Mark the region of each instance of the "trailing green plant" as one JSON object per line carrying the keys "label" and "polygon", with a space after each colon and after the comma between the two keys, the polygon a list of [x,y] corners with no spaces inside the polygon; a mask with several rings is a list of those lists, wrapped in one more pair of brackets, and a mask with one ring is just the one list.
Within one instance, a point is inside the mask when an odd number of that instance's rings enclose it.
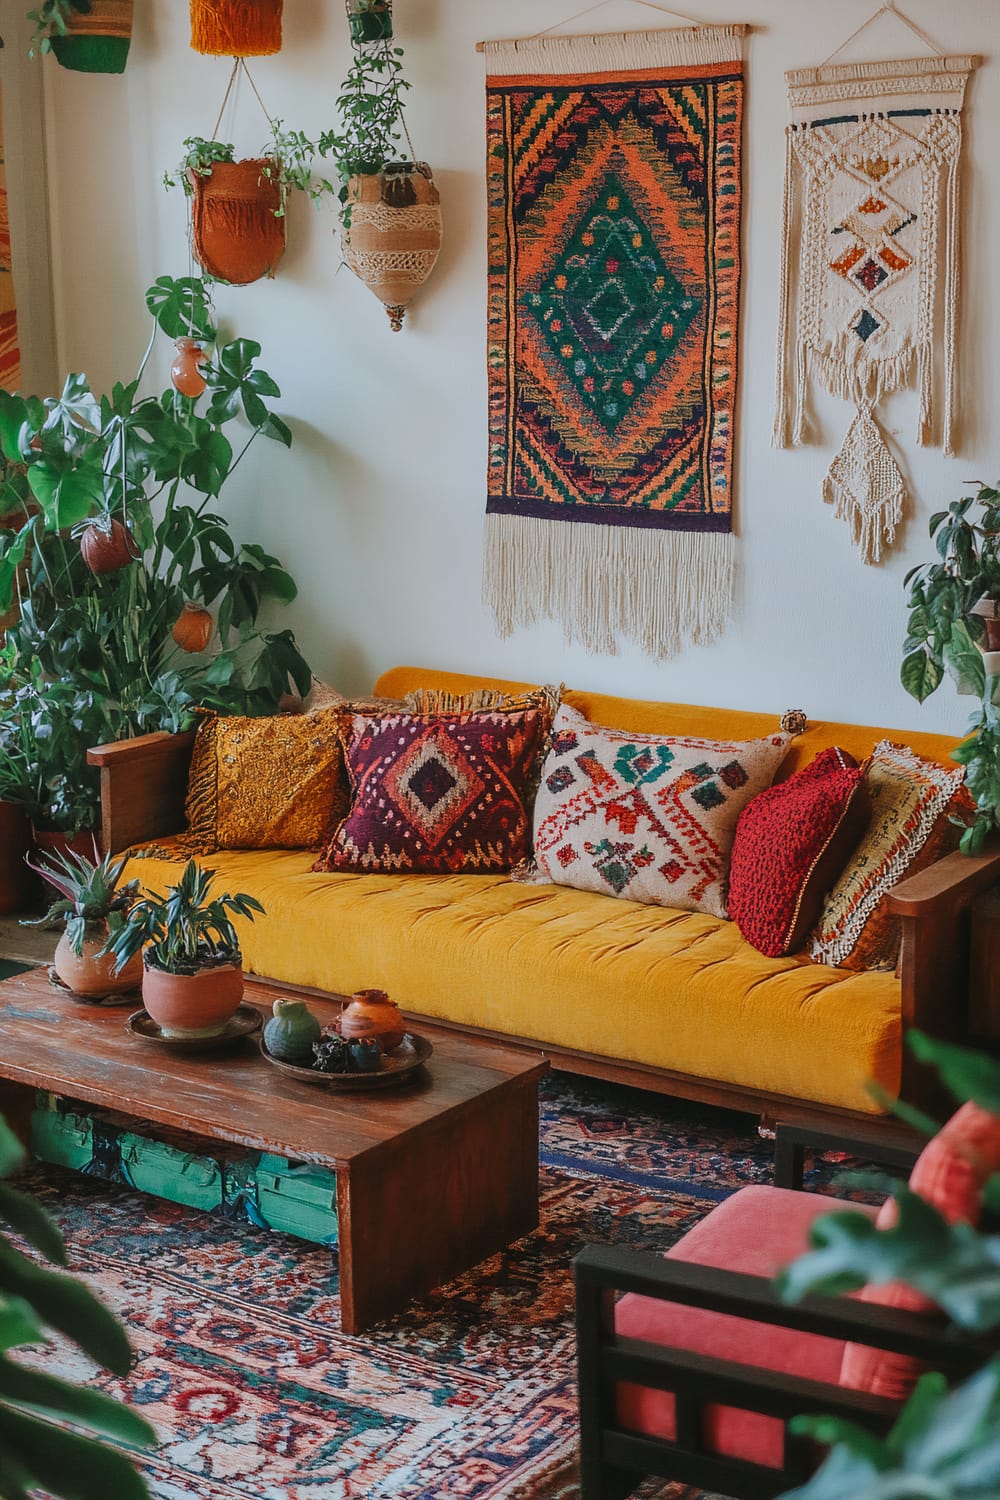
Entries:
{"label": "trailing green plant", "polygon": [[[1000,1357],[984,1359],[983,1369],[952,1390],[939,1371],[923,1376],[888,1436],[883,1439],[849,1421],[828,1416],[796,1418],[792,1430],[832,1447],[823,1464],[806,1484],[786,1494],[782,1500],[995,1500],[1000,1491]],[[1000,1234],[982,1232],[965,1223],[950,1224],[936,1209],[901,1183],[891,1184],[899,1211],[894,1226],[878,1229],[868,1216],[849,1210],[825,1215],[813,1223],[811,1251],[787,1268],[778,1281],[784,1296],[793,1301],[810,1292],[837,1294],[868,1285],[904,1280],[937,1303],[957,1328],[981,1335],[1000,1328]],[[946,1085],[960,1099],[972,1099],[983,1108],[1000,1115],[1000,1064],[983,1054],[910,1033],[911,1046],[922,1061],[936,1064]],[[1000,1207],[1000,1178],[992,1177],[984,1193],[987,1207]],[[851,1182],[879,1183],[868,1174],[851,1174]]]}
{"label": "trailing green plant", "polygon": [[28,58],[34,58],[38,53],[45,54],[51,52],[51,39],[53,35],[66,36],[68,31],[68,21],[74,14],[89,14],[92,8],[90,0],[44,0],[38,9],[27,12],[28,19],[34,23],[34,29],[29,45]]}
{"label": "trailing green plant", "polygon": [[377,174],[390,162],[412,159],[412,150],[401,151],[405,128],[403,93],[411,87],[403,75],[402,60],[405,51],[387,36],[370,43],[352,40],[352,62],[338,98],[339,129],[331,129],[320,136],[319,153],[332,156],[340,183],[338,195],[343,206],[342,217],[345,227],[350,225],[350,179],[357,175]]}
{"label": "trailing green plant", "polygon": [[[29,1500],[40,1491],[69,1500],[148,1500],[148,1490],[129,1457],[97,1440],[100,1434],[134,1449],[156,1446],[156,1432],[138,1414],[99,1392],[80,1388],[20,1363],[11,1353],[46,1342],[48,1327],[73,1341],[96,1363],[122,1378],[131,1371],[132,1353],[124,1330],[116,1319],[80,1281],[46,1268],[26,1256],[0,1229],[0,1497],[4,1500]],[[64,1268],[67,1259],[61,1235],[45,1211],[31,1198],[0,1182],[0,1222],[23,1238],[47,1262]],[[20,1145],[0,1115],[0,1178],[7,1178],[25,1159]]]}
{"label": "trailing green plant", "polygon": [[[321,148],[302,132],[284,129],[280,119],[272,121],[271,135],[259,152],[259,158],[269,163],[262,168],[262,175],[277,181],[280,191],[280,204],[275,216],[284,216],[288,191],[295,190],[305,192],[315,204],[326,194],[334,194],[333,184],[324,177],[316,175],[314,169],[316,157],[321,154]],[[180,186],[189,198],[194,193],[190,175],[208,177],[217,163],[232,163],[235,159],[235,147],[230,143],[194,137],[184,139],[185,154],[174,169],[165,173],[163,180],[167,189]]]}
{"label": "trailing green plant", "polygon": [[909,615],[901,673],[902,686],[921,703],[939,687],[946,673],[953,679],[960,694],[976,696],[981,702],[970,720],[968,736],[952,755],[965,769],[966,785],[978,809],[975,822],[963,833],[960,846],[965,853],[977,853],[989,833],[1000,827],[1000,711],[996,703],[1000,680],[987,672],[980,647],[984,634],[984,621],[971,610],[983,595],[1000,596],[1000,490],[980,484],[977,493],[954,502],[930,518],[929,530],[938,554],[937,561],[912,569],[905,578]]}
{"label": "trailing green plant", "polygon": [[[279,561],[255,543],[236,544],[216,504],[223,486],[258,437],[291,445],[291,431],[267,404],[279,387],[257,363],[261,346],[247,338],[219,341],[205,279],[162,277],[146,293],[155,326],[172,339],[193,335],[210,348],[204,396],[189,399],[170,387],[159,396],[140,392],[148,351],[135,378],[98,398],[80,373],[68,376],[60,396],[44,400],[0,392],[0,613],[17,596],[21,611],[0,652],[0,781],[41,825],[71,831],[95,826],[99,804],[97,774],[85,761],[88,747],[149,731],[189,729],[198,703],[243,714],[274,713],[291,680],[305,694],[311,675],[290,631],[266,628],[265,611],[294,599],[297,588]],[[194,657],[179,647],[171,633],[187,601],[194,599],[214,608],[215,629],[207,651]],[[114,571],[94,574],[82,554],[79,537],[111,541],[118,526],[131,549]],[[239,431],[238,450],[227,433]]]}
{"label": "trailing green plant", "polygon": [[113,937],[121,928],[139,890],[138,878],[119,886],[120,879],[128,860],[128,854],[116,858],[109,853],[99,858],[95,839],[93,859],[71,849],[51,851],[47,859],[29,865],[61,894],[42,917],[24,920],[22,925],[39,926],[63,920],[72,950],[82,958],[85,937],[94,935],[96,927]]}
{"label": "trailing green plant", "polygon": [[210,889],[217,871],[200,866],[194,858],[187,863],[176,885],[168,887],[165,896],[150,893],[136,901],[118,930],[110,935],[102,952],[114,954],[118,971],[137,953],[144,950],[145,964],[171,974],[195,974],[204,968],[241,963],[239,939],[228,913],[239,915],[252,922],[255,914],[263,914],[264,908],[252,895],[227,893],[210,899]]}

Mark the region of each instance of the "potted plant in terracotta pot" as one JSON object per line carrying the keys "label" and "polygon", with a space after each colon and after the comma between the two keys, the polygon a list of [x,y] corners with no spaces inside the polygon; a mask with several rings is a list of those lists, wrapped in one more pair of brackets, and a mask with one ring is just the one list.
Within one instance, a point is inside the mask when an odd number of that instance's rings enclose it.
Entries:
{"label": "potted plant in terracotta pot", "polygon": [[363,44],[376,42],[393,36],[392,7],[391,0],[348,0],[348,19],[352,41]]}
{"label": "potted plant in terracotta pot", "polygon": [[1000,489],[980,484],[977,494],[959,499],[931,517],[929,527],[939,559],[914,569],[907,575],[909,618],[901,674],[902,685],[920,702],[934,692],[948,673],[959,693],[980,699],[970,722],[970,733],[953,754],[966,769],[966,785],[977,806],[977,820],[962,836],[960,847],[967,853],[977,853],[988,833],[1000,827]]}
{"label": "potted plant in terracotta pot", "polygon": [[133,0],[43,0],[38,9],[27,14],[36,25],[29,49],[29,56],[51,52],[62,66],[72,70],[96,73],[122,73],[125,69],[131,41],[133,14]]}
{"label": "potted plant in terracotta pot", "polygon": [[61,894],[44,915],[24,925],[45,925],[62,919],[66,926],[54,953],[53,967],[59,982],[76,997],[88,1000],[101,1000],[139,989],[142,978],[142,963],[138,954],[117,969],[114,958],[106,952],[106,943],[121,931],[138,890],[137,879],[120,886],[119,882],[128,857],[99,856],[95,839],[92,858],[71,850],[55,852],[31,867]]}
{"label": "potted plant in terracotta pot", "polygon": [[274,274],[286,246],[285,213],[289,190],[305,191],[314,202],[333,189],[331,182],[313,175],[313,162],[320,149],[301,132],[283,130],[281,120],[274,120],[271,135],[258,156],[237,161],[233,144],[191,136],[184,141],[185,153],[177,167],[163,176],[166,187],[181,186],[191,201],[192,244],[199,263],[214,279],[241,286]]}
{"label": "potted plant in terracotta pot", "polygon": [[135,902],[122,926],[106,941],[105,952],[113,955],[120,969],[141,952],[143,1005],[165,1037],[196,1038],[218,1035],[239,1007],[243,992],[242,954],[230,913],[251,921],[265,910],[254,897],[244,894],[209,895],[216,872],[190,860],[176,885],[168,887],[165,896],[149,893]]}
{"label": "potted plant in terracotta pot", "polygon": [[393,331],[401,330],[407,306],[434,268],[440,250],[442,226],[439,195],[427,163],[415,160],[405,122],[402,97],[409,85],[402,74],[402,50],[385,35],[370,45],[353,40],[353,61],[337,102],[341,128],[325,132],[318,145],[322,154],[333,156],[340,181],[341,239],[345,262],[385,305]]}

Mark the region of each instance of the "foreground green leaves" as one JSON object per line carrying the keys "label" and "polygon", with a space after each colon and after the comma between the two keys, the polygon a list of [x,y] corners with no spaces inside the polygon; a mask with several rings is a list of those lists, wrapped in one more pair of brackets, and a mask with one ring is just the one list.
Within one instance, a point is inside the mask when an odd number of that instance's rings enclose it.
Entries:
{"label": "foreground green leaves", "polygon": [[[40,1489],[69,1500],[149,1500],[146,1487],[128,1456],[97,1441],[99,1434],[132,1447],[149,1447],[156,1443],[155,1431],[138,1414],[99,1392],[76,1387],[9,1357],[10,1351],[46,1341],[46,1327],[56,1330],[76,1343],[93,1360],[119,1376],[129,1373],[132,1353],[122,1326],[82,1283],[27,1258],[0,1229],[0,1495],[5,1500],[27,1500]],[[65,1264],[65,1251],[58,1230],[41,1207],[31,1199],[0,1182],[0,1224],[23,1236],[47,1261]],[[0,1177],[9,1174],[24,1156],[19,1145],[0,1117]]]}

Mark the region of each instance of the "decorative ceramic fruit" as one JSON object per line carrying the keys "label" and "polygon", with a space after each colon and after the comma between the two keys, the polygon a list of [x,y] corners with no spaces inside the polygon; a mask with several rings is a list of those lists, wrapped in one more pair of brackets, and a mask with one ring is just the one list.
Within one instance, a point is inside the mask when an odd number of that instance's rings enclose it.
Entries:
{"label": "decorative ceramic fruit", "polygon": [[166,1037],[196,1038],[218,1035],[241,1004],[244,986],[242,966],[224,965],[202,969],[194,974],[174,974],[146,965],[142,976],[142,996],[145,1009]]}
{"label": "decorative ceramic fruit", "polygon": [[80,536],[80,548],[85,562],[94,574],[104,574],[120,570],[138,558],[139,550],[131,534],[120,521],[114,519],[107,523],[94,523],[86,528]]}
{"label": "decorative ceramic fruit", "polygon": [[98,999],[139,989],[143,976],[141,955],[137,954],[119,972],[115,971],[113,955],[101,955],[100,951],[108,936],[104,923],[95,924],[93,933],[85,934],[82,944],[82,956],[75,953],[67,933],[63,933],[55,950],[53,965],[56,975],[63,985],[75,995],[90,999]]}
{"label": "decorative ceramic fruit", "polygon": [[177,645],[187,653],[198,653],[206,648],[214,630],[214,621],[211,613],[198,603],[186,602],[181,613],[172,630],[172,636]]}
{"label": "decorative ceramic fruit", "polygon": [[439,254],[442,236],[441,202],[428,164],[422,163],[388,163],[381,173],[354,175],[348,184],[349,224],[342,226],[341,237],[345,262],[385,305],[393,331],[401,330],[406,308],[433,269]]}
{"label": "decorative ceramic fruit", "polygon": [[280,998],[274,1001],[272,1018],[266,1023],[264,1030],[264,1042],[270,1054],[281,1061],[295,1063],[301,1061],[311,1065],[313,1053],[313,1045],[321,1037],[321,1026],[318,1020],[308,1009],[304,1002]]}
{"label": "decorative ceramic fruit", "polygon": [[208,354],[195,338],[183,337],[175,341],[176,354],[170,370],[170,378],[175,389],[186,397],[197,398],[205,391],[207,382],[199,367],[208,360]]}
{"label": "decorative ceramic fruit", "polygon": [[315,1070],[338,1075],[347,1071],[349,1062],[348,1044],[338,1035],[324,1032],[320,1039],[313,1043],[312,1048],[314,1059],[312,1065]]}
{"label": "decorative ceramic fruit", "polygon": [[371,1038],[377,1041],[383,1052],[390,1052],[402,1042],[405,1032],[404,1020],[395,1001],[390,1000],[385,992],[375,989],[356,992],[341,1015],[339,1026],[340,1033],[346,1041]]}
{"label": "decorative ceramic fruit", "polygon": [[376,1038],[359,1038],[348,1043],[348,1053],[350,1066],[353,1071],[364,1073],[378,1071],[382,1065],[382,1050]]}

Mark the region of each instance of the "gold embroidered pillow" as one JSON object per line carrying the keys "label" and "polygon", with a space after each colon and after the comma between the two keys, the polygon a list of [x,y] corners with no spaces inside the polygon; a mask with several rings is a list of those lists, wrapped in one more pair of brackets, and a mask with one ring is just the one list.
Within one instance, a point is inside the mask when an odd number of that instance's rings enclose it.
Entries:
{"label": "gold embroidered pillow", "polygon": [[863,769],[872,809],[869,825],[825,901],[807,950],[815,961],[855,970],[894,970],[899,957],[900,925],[888,908],[888,891],[906,875],[917,873],[957,844],[958,833],[950,819],[967,816],[972,804],[963,784],[964,772],[918,756],[911,749],[885,740],[878,744]]}
{"label": "gold embroidered pillow", "polygon": [[307,848],[320,846],[347,810],[348,796],[340,735],[341,713],[334,708],[308,715],[283,715],[259,718],[204,715],[198,729],[189,775],[187,807],[189,843],[203,853],[218,849]]}
{"label": "gold embroidered pillow", "polygon": [[535,804],[534,827],[535,860],[540,873],[555,883],[636,901],[726,916],[725,889],[733,839],[739,815],[754,795],[770,786],[792,738],[783,731],[759,740],[733,742],[642,734],[593,724],[567,705],[558,712]]}

